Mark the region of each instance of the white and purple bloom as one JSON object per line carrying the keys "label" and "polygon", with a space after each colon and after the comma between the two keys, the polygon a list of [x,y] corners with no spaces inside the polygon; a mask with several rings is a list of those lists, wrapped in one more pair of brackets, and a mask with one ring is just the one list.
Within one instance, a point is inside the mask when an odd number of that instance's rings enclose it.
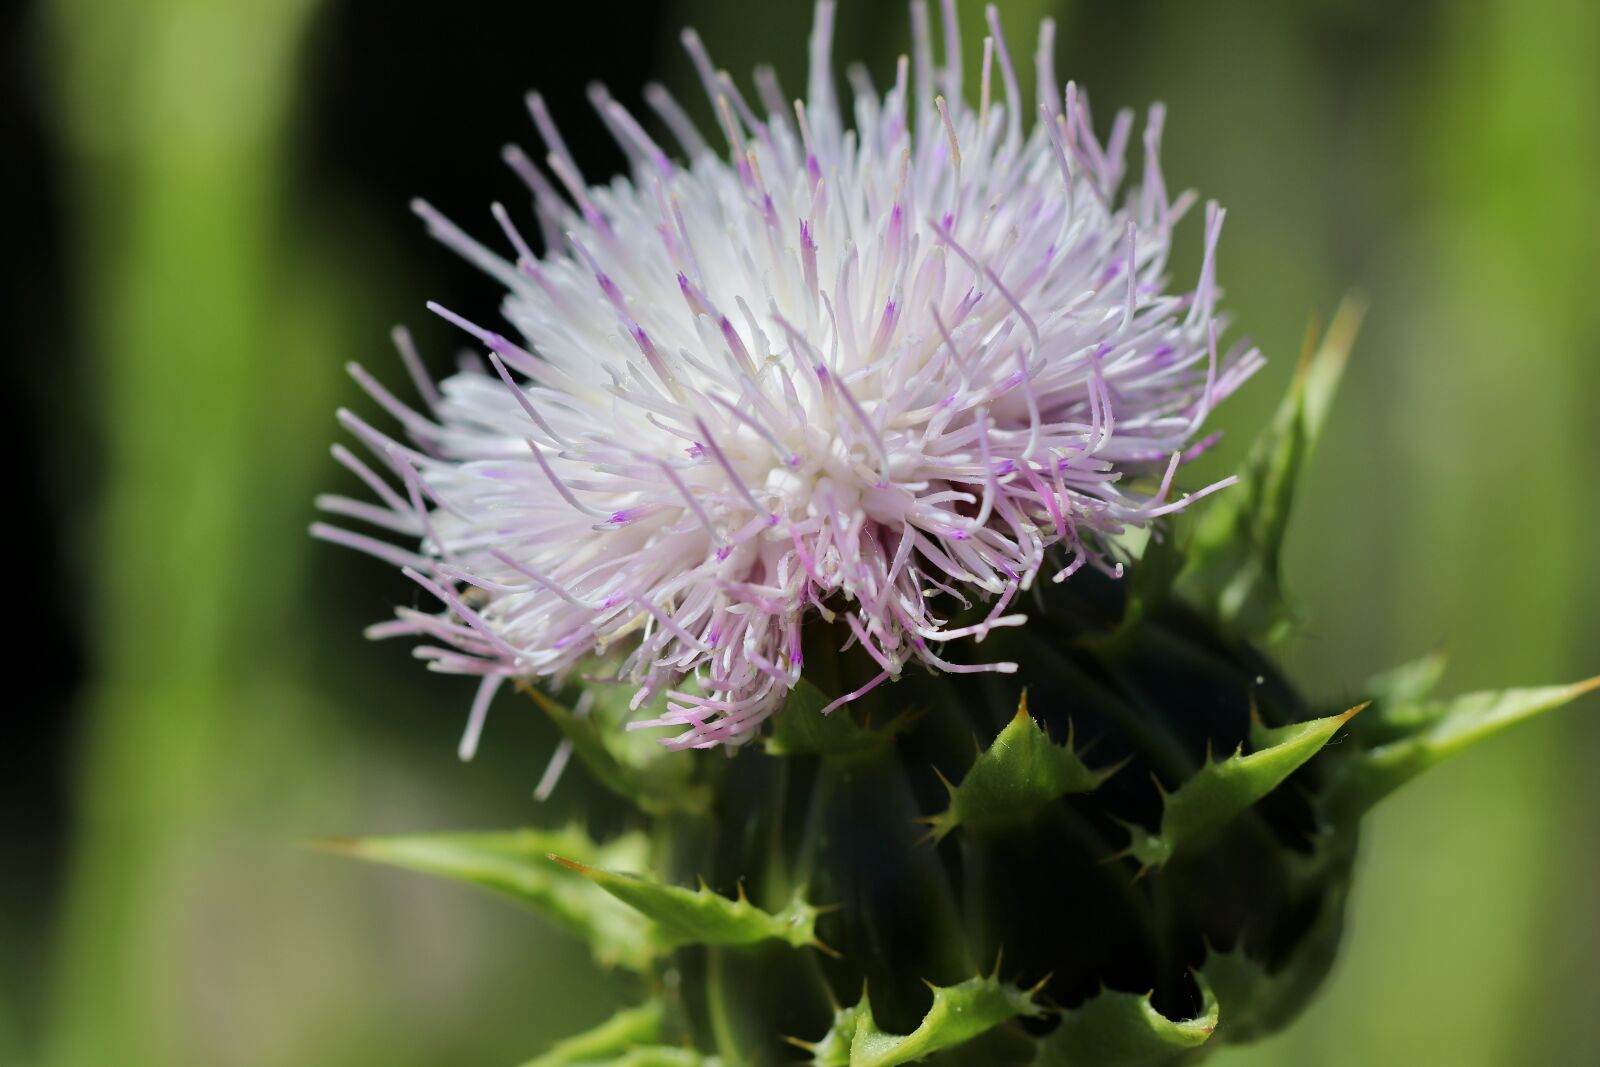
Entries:
{"label": "white and purple bloom", "polygon": [[[497,254],[421,203],[416,208],[434,234],[503,285],[511,338],[434,307],[486,348],[488,361],[431,384],[402,333],[398,345],[425,404],[412,411],[358,367],[355,377],[406,430],[402,444],[345,411],[339,417],[376,459],[376,469],[341,447],[334,454],[372,489],[376,504],[327,496],[322,507],[400,538],[394,542],[318,523],[316,534],[396,563],[443,605],[438,614],[403,608],[371,634],[421,638],[418,654],[437,670],[483,677],[462,750],[470,754],[494,690],[506,680],[562,679],[606,649],[625,653],[618,679],[635,686],[634,708],[659,697],[634,725],[672,727],[671,747],[701,747],[747,740],[801,677],[801,633],[808,617],[840,618],[881,669],[870,685],[894,679],[909,663],[952,672],[1014,669],[948,643],[1024,622],[1016,601],[1044,568],[1059,582],[1085,564],[1115,571],[1105,538],[1182,508],[1204,492],[1175,493],[1175,470],[1210,442],[1197,436],[1208,413],[1260,365],[1254,349],[1217,354],[1215,253],[1223,212],[1206,207],[1203,262],[1193,291],[1166,292],[1171,229],[1194,198],[1169,199],[1157,162],[1163,111],[1153,106],[1145,127],[1143,176],[1123,192],[1133,113],[1118,113],[1104,144],[1096,138],[1084,92],[1053,77],[1051,22],[1038,35],[1036,117],[1025,122],[1019,78],[992,6],[975,106],[965,94],[952,0],[945,0],[943,64],[936,67],[926,4],[911,4],[915,47],[884,94],[852,67],[848,104],[837,97],[830,56],[833,3],[818,4],[806,98],[791,102],[765,68],[749,100],[688,32],[684,40],[721,123],[715,148],[659,86],[645,97],[678,144],[675,158],[601,88],[591,93],[600,117],[631,160],[629,177],[587,185],[537,94],[528,103],[547,150],[545,172],[513,148],[505,158],[530,187],[546,253],[537,256],[502,206],[492,208],[509,252]],[[987,607],[956,626],[949,618],[976,600]]]}

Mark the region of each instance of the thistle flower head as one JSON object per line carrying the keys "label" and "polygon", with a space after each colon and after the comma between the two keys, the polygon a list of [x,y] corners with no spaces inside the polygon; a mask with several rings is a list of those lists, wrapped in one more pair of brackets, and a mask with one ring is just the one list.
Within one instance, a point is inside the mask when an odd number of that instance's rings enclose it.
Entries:
{"label": "thistle flower head", "polygon": [[683,39],[718,119],[718,135],[703,135],[659,86],[645,98],[678,145],[670,152],[601,87],[590,92],[600,118],[630,159],[629,176],[595,187],[584,179],[538,95],[528,105],[547,152],[542,170],[515,148],[505,158],[531,188],[542,256],[497,204],[502,254],[419,203],[431,232],[506,287],[503,310],[517,336],[504,336],[435,306],[485,348],[487,358],[433,386],[403,332],[397,342],[425,403],[412,411],[357,367],[352,373],[404,429],[404,444],[343,412],[378,469],[340,447],[335,454],[370,486],[378,503],[324,497],[325,508],[396,535],[402,544],[319,523],[318,534],[397,563],[443,606],[436,614],[404,608],[372,633],[415,637],[432,668],[483,677],[463,747],[469,753],[494,690],[507,679],[561,678],[610,649],[637,708],[660,696],[634,725],[673,727],[668,745],[703,747],[746,740],[802,675],[801,630],[811,616],[840,620],[881,669],[867,689],[918,663],[944,672],[1009,671],[955,642],[1023,621],[1018,597],[1042,571],[1059,582],[1084,565],[1116,572],[1106,538],[1180,509],[1197,496],[1174,490],[1176,468],[1205,447],[1204,418],[1259,365],[1254,350],[1217,353],[1215,253],[1223,212],[1205,208],[1203,262],[1191,291],[1168,291],[1170,234],[1193,197],[1169,198],[1157,162],[1163,111],[1147,116],[1142,175],[1129,187],[1124,159],[1135,121],[1124,111],[1099,141],[1084,92],[1054,80],[1051,23],[1040,28],[1035,115],[1026,117],[1017,69],[991,6],[980,85],[969,100],[949,0],[937,67],[925,5],[913,4],[914,49],[885,93],[853,68],[848,99],[839,97],[830,61],[832,3],[818,4],[805,98],[786,97],[770,70],[757,71],[753,99],[714,66],[692,31]]}

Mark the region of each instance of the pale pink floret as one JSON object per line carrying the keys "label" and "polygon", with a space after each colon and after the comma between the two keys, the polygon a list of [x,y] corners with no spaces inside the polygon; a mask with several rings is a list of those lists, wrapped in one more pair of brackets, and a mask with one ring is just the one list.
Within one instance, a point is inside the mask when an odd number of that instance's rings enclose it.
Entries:
{"label": "pale pink floret", "polygon": [[[1118,113],[1105,145],[1095,138],[1085,94],[1053,82],[1050,22],[1040,32],[1036,120],[1023,123],[1017,79],[993,9],[976,107],[962,93],[959,47],[947,1],[944,66],[935,69],[923,5],[913,4],[914,53],[882,96],[854,69],[850,119],[837,101],[830,63],[832,3],[818,4],[807,98],[790,106],[769,70],[757,73],[758,108],[714,67],[691,32],[684,41],[719,114],[728,150],[713,150],[659,87],[646,93],[688,162],[676,162],[602,89],[592,94],[598,113],[631,160],[631,177],[587,187],[538,96],[529,97],[552,180],[512,148],[506,159],[529,184],[548,251],[538,259],[499,204],[492,211],[516,262],[486,248],[422,203],[417,209],[435,235],[502,283],[513,340],[435,307],[486,348],[487,360],[433,386],[403,333],[396,340],[425,405],[413,412],[357,367],[357,380],[405,428],[406,446],[341,412],[387,478],[342,448],[335,455],[373,490],[377,503],[324,497],[326,509],[398,536],[408,547],[319,523],[318,534],[396,563],[444,606],[438,613],[402,609],[373,635],[418,637],[433,669],[483,676],[462,748],[470,755],[494,690],[506,679],[562,679],[602,648],[628,651],[619,678],[635,686],[634,708],[665,694],[636,725],[676,729],[667,745],[698,748],[747,740],[801,676],[801,627],[810,615],[841,616],[888,682],[910,663],[956,672],[1015,669],[1010,663],[958,663],[974,651],[943,646],[1025,621],[1014,609],[1051,554],[1056,581],[1086,564],[1114,571],[1104,538],[1179,509],[1206,491],[1173,495],[1175,468],[1210,443],[1196,438],[1207,413],[1259,366],[1253,349],[1218,358],[1215,253],[1223,212],[1206,207],[1203,263],[1193,292],[1165,292],[1171,229],[1193,197],[1169,200],[1156,162],[1163,111],[1150,109],[1142,180],[1121,193],[1133,114]],[[980,621],[953,628],[946,617],[974,600],[990,605]]]}

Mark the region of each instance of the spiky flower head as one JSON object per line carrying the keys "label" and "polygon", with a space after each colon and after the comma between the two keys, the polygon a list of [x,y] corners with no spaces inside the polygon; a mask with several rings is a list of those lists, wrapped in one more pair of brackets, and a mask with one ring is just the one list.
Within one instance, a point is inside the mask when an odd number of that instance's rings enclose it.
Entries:
{"label": "spiky flower head", "polygon": [[[434,307],[485,347],[488,358],[435,385],[416,372],[425,411],[411,411],[357,367],[356,378],[404,427],[407,445],[341,412],[387,477],[340,448],[335,454],[374,490],[378,504],[325,497],[326,508],[399,536],[403,545],[320,524],[318,534],[396,562],[444,606],[437,614],[403,608],[374,635],[417,637],[432,668],[483,677],[463,748],[470,752],[490,698],[504,680],[560,679],[609,650],[637,708],[660,696],[634,725],[673,727],[672,747],[742,742],[780,704],[802,675],[802,629],[813,616],[839,622],[877,664],[875,676],[834,703],[851,700],[915,663],[954,673],[1014,670],[953,642],[1023,622],[1018,596],[1044,571],[1058,581],[1086,565],[1118,574],[1107,538],[1177,510],[1196,497],[1173,489],[1178,466],[1204,448],[1203,420],[1260,362],[1243,348],[1219,359],[1215,253],[1223,212],[1206,207],[1203,262],[1192,290],[1168,291],[1170,236],[1193,197],[1169,198],[1157,162],[1163,111],[1148,114],[1142,175],[1128,188],[1124,160],[1135,118],[1123,111],[1099,141],[1084,92],[1055,82],[1049,21],[1038,38],[1036,114],[1026,117],[1018,73],[992,6],[975,100],[963,88],[961,42],[946,0],[942,64],[936,67],[926,7],[913,4],[914,49],[885,93],[852,68],[850,103],[838,98],[830,57],[833,4],[818,4],[805,99],[793,102],[764,68],[752,102],[687,33],[684,38],[727,145],[715,148],[659,86],[645,97],[678,145],[675,157],[600,87],[591,92],[599,116],[631,161],[628,177],[588,185],[537,94],[528,105],[546,148],[546,173],[513,148],[506,159],[530,187],[545,252],[537,255],[504,208],[493,207],[508,252],[498,254],[420,203],[431,232],[501,283],[515,340]],[[403,334],[399,348],[414,372],[419,364]]]}

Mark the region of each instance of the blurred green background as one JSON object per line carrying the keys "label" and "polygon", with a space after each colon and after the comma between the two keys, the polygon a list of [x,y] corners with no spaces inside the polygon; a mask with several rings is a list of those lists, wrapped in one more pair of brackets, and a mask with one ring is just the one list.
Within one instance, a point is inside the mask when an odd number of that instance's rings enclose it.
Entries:
{"label": "blurred green background", "polygon": [[[303,0],[39,0],[4,15],[8,197],[4,434],[25,461],[12,467],[17,682],[0,771],[6,874],[0,885],[0,1063],[51,1067],[510,1064],[617,1006],[581,948],[508,907],[462,890],[303,852],[292,842],[320,834],[558,822],[585,802],[577,774],[542,808],[528,796],[554,740],[546,726],[503,701],[477,764],[453,757],[469,691],[423,673],[400,648],[363,644],[358,629],[413,593],[380,565],[307,539],[312,494],[344,484],[328,453],[335,405],[369,406],[339,368],[356,358],[396,379],[385,330],[406,319],[444,367],[458,338],[421,311],[424,297],[492,316],[494,287],[427,241],[404,207],[418,193],[480,232],[491,200],[523,201],[495,156],[503,140],[531,141],[519,93],[544,89],[592,180],[619,166],[581,93],[598,76],[630,104],[650,77],[695,95],[675,29],[695,23],[719,62],[740,73],[767,58],[797,87],[810,4],[690,0],[654,5]],[[1000,4],[1016,54],[1029,55],[1040,15],[1059,20],[1058,70],[1090,86],[1104,122],[1113,106],[1168,101],[1167,177],[1229,206],[1221,266],[1235,320],[1275,361],[1221,416],[1231,433],[1214,469],[1234,463],[1285,383],[1307,320],[1357,288],[1372,312],[1291,536],[1291,580],[1312,622],[1289,653],[1298,676],[1331,704],[1373,669],[1441,646],[1453,651],[1453,687],[1569,681],[1600,670],[1600,490],[1600,298],[1600,7],[1591,0],[1308,0],[1294,4],[1017,0]],[[1600,718],[1593,701],[1496,741],[1414,784],[1373,817],[1345,956],[1321,1001],[1288,1032],[1221,1065],[1600,1064]],[[886,72],[906,39],[903,4],[843,0],[838,53]],[[1178,277],[1192,277],[1199,241],[1190,233]]]}

